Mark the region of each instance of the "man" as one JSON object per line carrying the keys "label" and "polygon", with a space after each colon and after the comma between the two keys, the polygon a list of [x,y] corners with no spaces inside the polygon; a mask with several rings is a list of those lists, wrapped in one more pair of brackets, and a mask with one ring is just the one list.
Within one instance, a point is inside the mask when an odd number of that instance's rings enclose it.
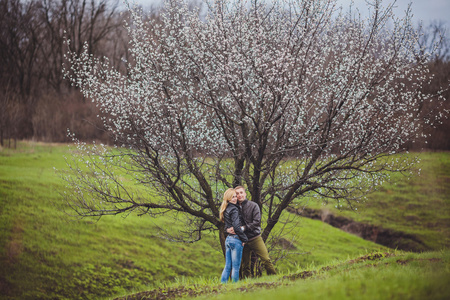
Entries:
{"label": "man", "polygon": [[[251,251],[254,251],[261,261],[268,275],[277,274],[270,259],[267,249],[261,236],[261,215],[259,207],[255,202],[248,201],[246,198],[246,192],[245,188],[241,186],[237,186],[235,189],[238,202],[241,206],[242,210],[242,214],[244,221],[244,232],[248,238],[248,242],[245,244],[243,252],[241,268],[243,277],[251,277]],[[233,228],[228,228],[227,232],[231,234],[235,234]]]}

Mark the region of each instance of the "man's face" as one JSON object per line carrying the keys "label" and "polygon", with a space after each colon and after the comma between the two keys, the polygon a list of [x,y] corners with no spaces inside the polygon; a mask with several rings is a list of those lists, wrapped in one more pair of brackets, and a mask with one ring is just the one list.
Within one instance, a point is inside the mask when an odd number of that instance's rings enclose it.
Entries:
{"label": "man's face", "polygon": [[246,193],[244,189],[237,189],[236,192],[237,199],[239,202],[243,202],[246,198]]}

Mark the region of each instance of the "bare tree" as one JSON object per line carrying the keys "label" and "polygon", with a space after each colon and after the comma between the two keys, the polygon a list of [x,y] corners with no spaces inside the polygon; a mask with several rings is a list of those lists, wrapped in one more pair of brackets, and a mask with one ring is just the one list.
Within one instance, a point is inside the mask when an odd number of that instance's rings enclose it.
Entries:
{"label": "bare tree", "polygon": [[[120,43],[121,38],[119,29],[123,28],[123,20],[119,17],[118,6],[118,0],[111,1],[105,0],[96,1],[92,0],[42,0],[40,4],[39,14],[43,27],[42,34],[46,39],[41,51],[42,69],[45,73],[45,77],[51,87],[57,91],[60,91],[63,81],[62,72],[62,66],[64,59],[64,55],[67,50],[64,46],[64,37],[68,38],[72,41],[70,51],[80,54],[85,43],[89,44],[88,49],[89,53],[95,55],[108,56],[113,59],[109,54],[109,47],[116,48],[116,43]],[[114,43],[106,43],[105,41],[112,39],[114,38]]]}
{"label": "bare tree", "polygon": [[[81,54],[84,43],[88,42],[90,54],[106,56],[117,66],[121,66],[121,58],[127,50],[123,47],[125,36],[124,19],[118,10],[118,0],[47,0],[27,1],[21,0],[0,0],[0,105],[3,117],[0,123],[0,137],[5,138],[31,138],[62,141],[66,138],[66,129],[71,121],[66,117],[72,115],[67,109],[85,105],[68,105],[68,101],[84,102],[84,98],[78,93],[77,97],[68,82],[63,80],[62,64],[67,50],[64,46],[64,34],[74,41],[70,50]],[[83,120],[75,120],[78,128]],[[86,107],[87,111],[82,114],[87,115],[90,108]],[[20,106],[20,118],[17,112]],[[91,128],[91,133],[98,132]],[[87,135],[99,137],[98,134]]]}
{"label": "bare tree", "polygon": [[4,140],[8,140],[8,147],[11,148],[11,139],[15,140],[14,141],[14,148],[16,148],[17,142],[18,133],[20,129],[21,124],[26,115],[26,108],[24,104],[20,100],[20,96],[11,86],[7,86],[0,90],[0,107],[1,105],[0,114],[0,145],[2,146],[6,145]]}
{"label": "bare tree", "polygon": [[32,2],[23,3],[18,0],[0,0],[0,26],[1,30],[0,41],[0,77],[2,86],[15,87],[15,91],[19,94],[28,96],[31,93],[35,77],[36,60],[40,45],[37,33],[39,26],[36,20],[36,4]]}
{"label": "bare tree", "polygon": [[37,88],[40,79],[38,75],[38,54],[41,43],[39,39],[39,23],[36,16],[36,3],[32,1],[24,2],[17,0],[0,0],[0,111],[1,109],[0,134],[1,143],[3,146],[3,139],[12,139],[16,140],[32,134],[30,118],[31,119],[33,100],[33,95]]}
{"label": "bare tree", "polygon": [[186,2],[167,1],[159,21],[143,22],[141,11],[131,9],[133,23],[129,27],[131,57],[127,75],[117,71],[106,62],[91,56],[87,47],[83,53],[69,53],[67,77],[98,105],[107,116],[102,119],[105,127],[117,144],[113,149],[100,145],[88,146],[79,142],[80,155],[68,164],[73,172],[64,176],[72,190],[67,195],[68,203],[80,217],[98,217],[139,211],[152,217],[165,213],[186,223],[186,231],[171,235],[198,240],[204,230],[218,230],[223,244],[223,224],[219,220],[220,199],[225,188],[239,184],[247,186],[252,199],[263,211],[263,240],[267,239],[287,207],[307,197],[317,196],[321,201],[332,200],[338,205],[357,206],[364,195],[382,182],[392,172],[408,170],[411,162],[396,154],[404,151],[403,145],[420,133],[420,121],[416,112],[421,102],[431,100],[429,96],[417,92],[427,79],[426,55],[417,50],[417,33],[410,24],[410,15],[400,19],[393,17],[391,7],[381,8],[381,1],[375,1],[373,14],[365,21],[338,11],[334,0],[280,1],[205,1],[206,15],[188,8]]}

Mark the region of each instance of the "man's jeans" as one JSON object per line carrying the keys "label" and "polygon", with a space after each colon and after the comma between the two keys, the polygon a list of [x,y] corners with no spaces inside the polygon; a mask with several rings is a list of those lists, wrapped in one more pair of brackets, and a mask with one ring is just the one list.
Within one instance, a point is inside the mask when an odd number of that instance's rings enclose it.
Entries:
{"label": "man's jeans", "polygon": [[242,242],[237,235],[230,235],[226,239],[225,244],[225,248],[226,252],[225,255],[226,260],[225,267],[222,273],[221,279],[221,283],[227,283],[231,273],[232,282],[237,282],[239,279],[239,271],[241,263],[242,253],[243,249]]}

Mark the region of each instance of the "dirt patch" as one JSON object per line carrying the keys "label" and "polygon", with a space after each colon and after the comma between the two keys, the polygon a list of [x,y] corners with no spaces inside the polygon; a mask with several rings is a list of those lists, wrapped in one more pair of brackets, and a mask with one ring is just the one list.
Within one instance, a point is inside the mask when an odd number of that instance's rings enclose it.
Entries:
{"label": "dirt patch", "polygon": [[5,246],[6,254],[6,263],[11,264],[17,263],[16,262],[18,257],[23,251],[22,237],[24,231],[22,222],[18,219],[15,219],[13,227],[11,230],[11,235],[9,239],[9,240]]}
{"label": "dirt patch", "polygon": [[[19,218],[15,218],[13,226],[11,230],[11,234],[8,240],[5,245],[5,255],[0,263],[4,268],[9,269],[13,269],[20,255],[23,251],[24,247],[22,241],[24,231],[22,222]],[[11,294],[14,289],[14,285],[1,275],[0,278],[0,295],[7,296]]]}
{"label": "dirt patch", "polygon": [[[385,253],[380,252],[378,253],[371,253],[346,262],[345,264],[352,264],[360,262],[369,261],[367,260],[373,261],[389,257],[394,256],[394,254],[385,252]],[[282,278],[283,279],[292,280],[292,281],[300,279],[305,279],[313,276],[317,274],[317,271],[304,271],[299,273],[287,275]],[[321,268],[319,272],[326,272],[336,268],[338,266],[325,266]]]}
{"label": "dirt patch", "polygon": [[316,272],[314,271],[304,271],[299,273],[288,275],[283,277],[283,279],[294,280],[301,279],[305,279],[310,277],[316,274]]}
{"label": "dirt patch", "polygon": [[405,265],[411,260],[406,260],[398,259],[396,262],[401,265]]}
{"label": "dirt patch", "polygon": [[405,265],[413,261],[421,261],[436,262],[440,262],[443,260],[439,258],[431,258],[429,259],[408,259],[402,260],[404,259],[398,259],[396,262],[401,265]]}
{"label": "dirt patch", "polygon": [[160,288],[131,295],[113,299],[116,300],[160,300],[173,299],[183,297],[190,297],[199,296],[205,294],[217,294],[221,288],[220,286],[216,287],[190,288],[181,287],[175,288]]}
{"label": "dirt patch", "polygon": [[335,266],[324,266],[326,267],[322,267],[321,270],[324,271],[328,271],[333,269],[337,267]]}
{"label": "dirt patch", "polygon": [[288,211],[295,214],[312,219],[320,220],[332,226],[365,239],[390,248],[416,252],[422,252],[431,249],[426,245],[415,235],[389,229],[385,229],[380,226],[377,226],[354,221],[352,219],[341,216],[336,216],[328,211],[322,210],[317,210],[306,208],[302,209],[298,209],[289,208]]}
{"label": "dirt patch", "polygon": [[349,261],[349,264],[357,263],[362,261],[366,261],[368,260],[372,261],[388,257],[394,256],[394,254],[385,252],[383,253],[379,252],[381,253],[373,253],[365,255]]}
{"label": "dirt patch", "polygon": [[259,283],[256,283],[241,287],[236,290],[238,290],[242,292],[247,292],[259,289],[264,288],[268,289],[277,287],[281,285],[283,283],[277,282],[263,282]]}
{"label": "dirt patch", "polygon": [[[185,297],[194,297],[207,294],[214,295],[218,294],[223,288],[223,285],[210,287],[208,286],[189,288],[182,287],[164,288],[160,288],[148,291],[113,299],[116,300],[148,300],[152,299],[157,300],[165,300],[178,298]],[[236,289],[242,292],[246,292],[260,289],[264,288],[268,289],[278,287],[284,283],[278,282],[263,282],[261,283],[255,283],[240,287]]]}

